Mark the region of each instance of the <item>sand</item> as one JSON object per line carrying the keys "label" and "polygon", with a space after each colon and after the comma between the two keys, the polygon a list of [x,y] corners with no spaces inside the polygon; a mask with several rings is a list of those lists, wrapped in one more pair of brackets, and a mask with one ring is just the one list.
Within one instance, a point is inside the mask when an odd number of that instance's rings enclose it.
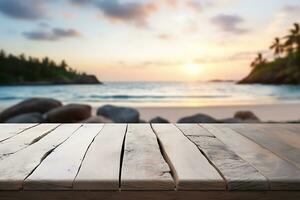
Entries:
{"label": "sand", "polygon": [[[233,116],[235,112],[245,110],[249,110],[256,114],[262,121],[274,121],[279,122],[296,121],[300,120],[300,106],[299,102],[294,104],[282,104],[260,105],[247,105],[225,106],[217,106],[195,107],[134,107],[139,110],[142,119],[148,121],[154,117],[159,116],[167,119],[171,122],[177,122],[180,118],[191,115],[199,113],[203,113],[211,116],[217,119],[229,118]],[[93,114],[95,114],[98,107],[93,107]],[[0,105],[0,112],[5,108]]]}
{"label": "sand", "polygon": [[202,113],[207,114],[213,117],[218,119],[229,118],[233,116],[236,111],[249,110],[256,114],[262,121],[276,121],[280,122],[293,121],[300,120],[300,104],[274,104],[272,105],[253,105],[231,106],[221,106],[199,107],[143,107],[137,108],[140,112],[141,118],[147,121],[152,118],[156,116],[160,116],[167,119],[171,122],[176,122],[180,117],[192,115],[198,113]]}

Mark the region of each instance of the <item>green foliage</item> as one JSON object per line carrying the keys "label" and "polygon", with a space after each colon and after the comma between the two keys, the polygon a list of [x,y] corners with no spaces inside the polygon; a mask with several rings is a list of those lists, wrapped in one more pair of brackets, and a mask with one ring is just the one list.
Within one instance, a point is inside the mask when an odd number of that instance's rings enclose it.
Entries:
{"label": "green foliage", "polygon": [[250,74],[244,79],[239,83],[252,83],[275,84],[300,84],[300,31],[299,24],[295,23],[293,29],[289,30],[290,34],[282,38],[285,40],[282,44],[280,38],[275,38],[274,42],[270,47],[270,49],[274,50],[274,59],[270,61],[265,60],[260,52],[251,64],[252,70]]}
{"label": "green foliage", "polygon": [[35,58],[29,57],[27,58],[23,53],[19,56],[15,56],[10,54],[6,54],[4,50],[0,50],[0,84],[11,84],[34,83],[46,83],[44,84],[51,83],[53,84],[58,83],[67,83],[72,82],[76,79],[81,77],[82,75],[71,68],[70,69],[64,60],[59,64],[57,64],[53,61],[46,57],[41,60]]}

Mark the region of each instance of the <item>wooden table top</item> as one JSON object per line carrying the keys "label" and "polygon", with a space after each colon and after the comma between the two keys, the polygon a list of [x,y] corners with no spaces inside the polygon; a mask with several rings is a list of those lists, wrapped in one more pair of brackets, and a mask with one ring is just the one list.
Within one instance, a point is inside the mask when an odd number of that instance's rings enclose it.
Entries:
{"label": "wooden table top", "polygon": [[40,199],[42,194],[44,199],[97,199],[101,197],[108,199],[197,199],[202,196],[208,199],[280,199],[284,198],[293,199],[300,199],[300,125],[296,124],[0,124],[0,199]]}

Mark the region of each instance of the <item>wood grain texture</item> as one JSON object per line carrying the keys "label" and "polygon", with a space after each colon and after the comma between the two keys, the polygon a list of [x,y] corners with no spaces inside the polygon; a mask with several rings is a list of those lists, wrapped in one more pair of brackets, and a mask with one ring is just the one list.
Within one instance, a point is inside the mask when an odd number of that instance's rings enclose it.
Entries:
{"label": "wood grain texture", "polygon": [[1,124],[0,135],[0,142],[4,142],[3,141],[15,136],[16,135],[28,129],[37,125],[38,124],[27,123],[29,124],[3,124],[5,123]]}
{"label": "wood grain texture", "polygon": [[259,145],[253,141],[247,138],[233,130],[229,128],[233,125],[214,125],[202,124],[200,125],[208,130],[224,143],[233,151],[256,168],[268,179],[271,190],[300,190],[300,172],[297,167],[282,159],[268,150]]}
{"label": "wood grain texture", "polygon": [[23,187],[26,190],[69,190],[73,188],[73,182],[77,174],[83,159],[88,148],[94,139],[104,126],[101,124],[85,124],[76,131],[70,138],[57,148],[49,155],[43,161],[25,181]]}
{"label": "wood grain texture", "polygon": [[43,137],[59,126],[59,124],[41,124],[30,129],[26,130],[15,136],[0,143],[0,160],[3,159],[11,154],[12,154],[27,147],[33,143],[36,142]]}
{"label": "wood grain texture", "polygon": [[159,140],[165,157],[171,167],[173,176],[174,176],[176,182],[176,186],[178,190],[225,190],[226,186],[225,182],[220,175],[199,150],[196,145],[183,135],[183,134],[175,125],[171,124],[152,124],[153,129],[157,136]]}
{"label": "wood grain texture", "polygon": [[170,173],[170,169],[168,165],[165,161],[161,154],[156,136],[153,132],[151,128],[150,124],[128,124],[128,127],[126,135],[123,160],[121,175],[121,190],[174,190],[175,187],[173,179]]}
{"label": "wood grain texture", "polygon": [[271,136],[275,137],[282,142],[287,144],[293,147],[293,148],[297,148],[300,149],[300,134],[297,133],[289,129],[288,127],[293,127],[291,126],[287,126],[284,124],[256,124],[252,127],[256,128],[260,128],[258,129],[262,130],[268,134],[273,135]]}
{"label": "wood grain texture", "polygon": [[119,190],[119,181],[120,165],[122,150],[123,142],[126,131],[127,124],[105,124],[99,135],[94,140],[86,154],[85,158],[82,163],[80,170],[74,182],[73,186],[74,190]]}
{"label": "wood grain texture", "polygon": [[239,124],[237,125],[232,125],[231,128],[237,131],[241,134],[250,139],[254,141],[258,144],[268,149],[282,158],[293,164],[299,168],[300,168],[300,148],[299,144],[300,142],[300,138],[294,137],[286,131],[281,131],[278,135],[278,131],[274,131],[274,129],[263,128],[263,126],[254,124],[250,125],[244,124]]}
{"label": "wood grain texture", "polygon": [[18,152],[11,155],[5,159],[0,160],[0,190],[17,190],[22,189],[24,179],[35,169],[50,152],[72,135],[72,134],[77,128],[81,126],[80,124],[65,124],[60,126],[47,135],[37,142]]}
{"label": "wood grain texture", "polygon": [[212,135],[208,137],[206,136],[210,134],[202,134],[209,131],[199,126],[194,124],[189,126],[192,128],[190,130],[187,125],[183,128],[179,123],[177,126],[191,141],[195,143],[198,147],[206,156],[210,161],[218,170],[223,176],[226,180],[228,190],[268,190],[268,182],[266,178],[262,175],[251,165],[247,162],[242,159],[236,154],[233,151],[229,150],[227,146],[218,139]]}
{"label": "wood grain texture", "polygon": [[215,136],[205,129],[200,127],[198,124],[191,124],[177,123],[179,124],[174,124],[185,134],[183,135],[190,136],[200,136],[211,137],[215,137]]}
{"label": "wood grain texture", "polygon": [[1,199],[10,200],[41,200],[39,199],[48,200],[203,200],[270,200],[296,200],[300,199],[300,191],[236,191],[232,192],[224,191],[120,191],[122,192],[116,191],[18,191],[16,192],[0,191],[0,195]]}

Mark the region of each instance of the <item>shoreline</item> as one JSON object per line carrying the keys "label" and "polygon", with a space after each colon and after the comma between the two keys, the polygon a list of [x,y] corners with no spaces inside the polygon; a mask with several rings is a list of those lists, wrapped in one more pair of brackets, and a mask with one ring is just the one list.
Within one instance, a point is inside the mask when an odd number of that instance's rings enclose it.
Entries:
{"label": "shoreline", "polygon": [[[138,110],[140,114],[140,119],[148,121],[153,118],[158,116],[162,117],[166,119],[171,123],[176,123],[180,118],[190,116],[199,113],[205,114],[217,119],[232,118],[235,112],[240,111],[250,111],[254,113],[262,122],[277,122],[300,121],[300,103],[290,103],[288,104],[280,104],[240,105],[231,105],[211,106],[191,107],[185,106],[177,107],[173,107],[153,106],[149,107],[135,106],[128,106]],[[88,104],[92,106],[92,114],[95,115],[98,108],[104,104],[94,105]],[[0,104],[0,112],[8,107]]]}

